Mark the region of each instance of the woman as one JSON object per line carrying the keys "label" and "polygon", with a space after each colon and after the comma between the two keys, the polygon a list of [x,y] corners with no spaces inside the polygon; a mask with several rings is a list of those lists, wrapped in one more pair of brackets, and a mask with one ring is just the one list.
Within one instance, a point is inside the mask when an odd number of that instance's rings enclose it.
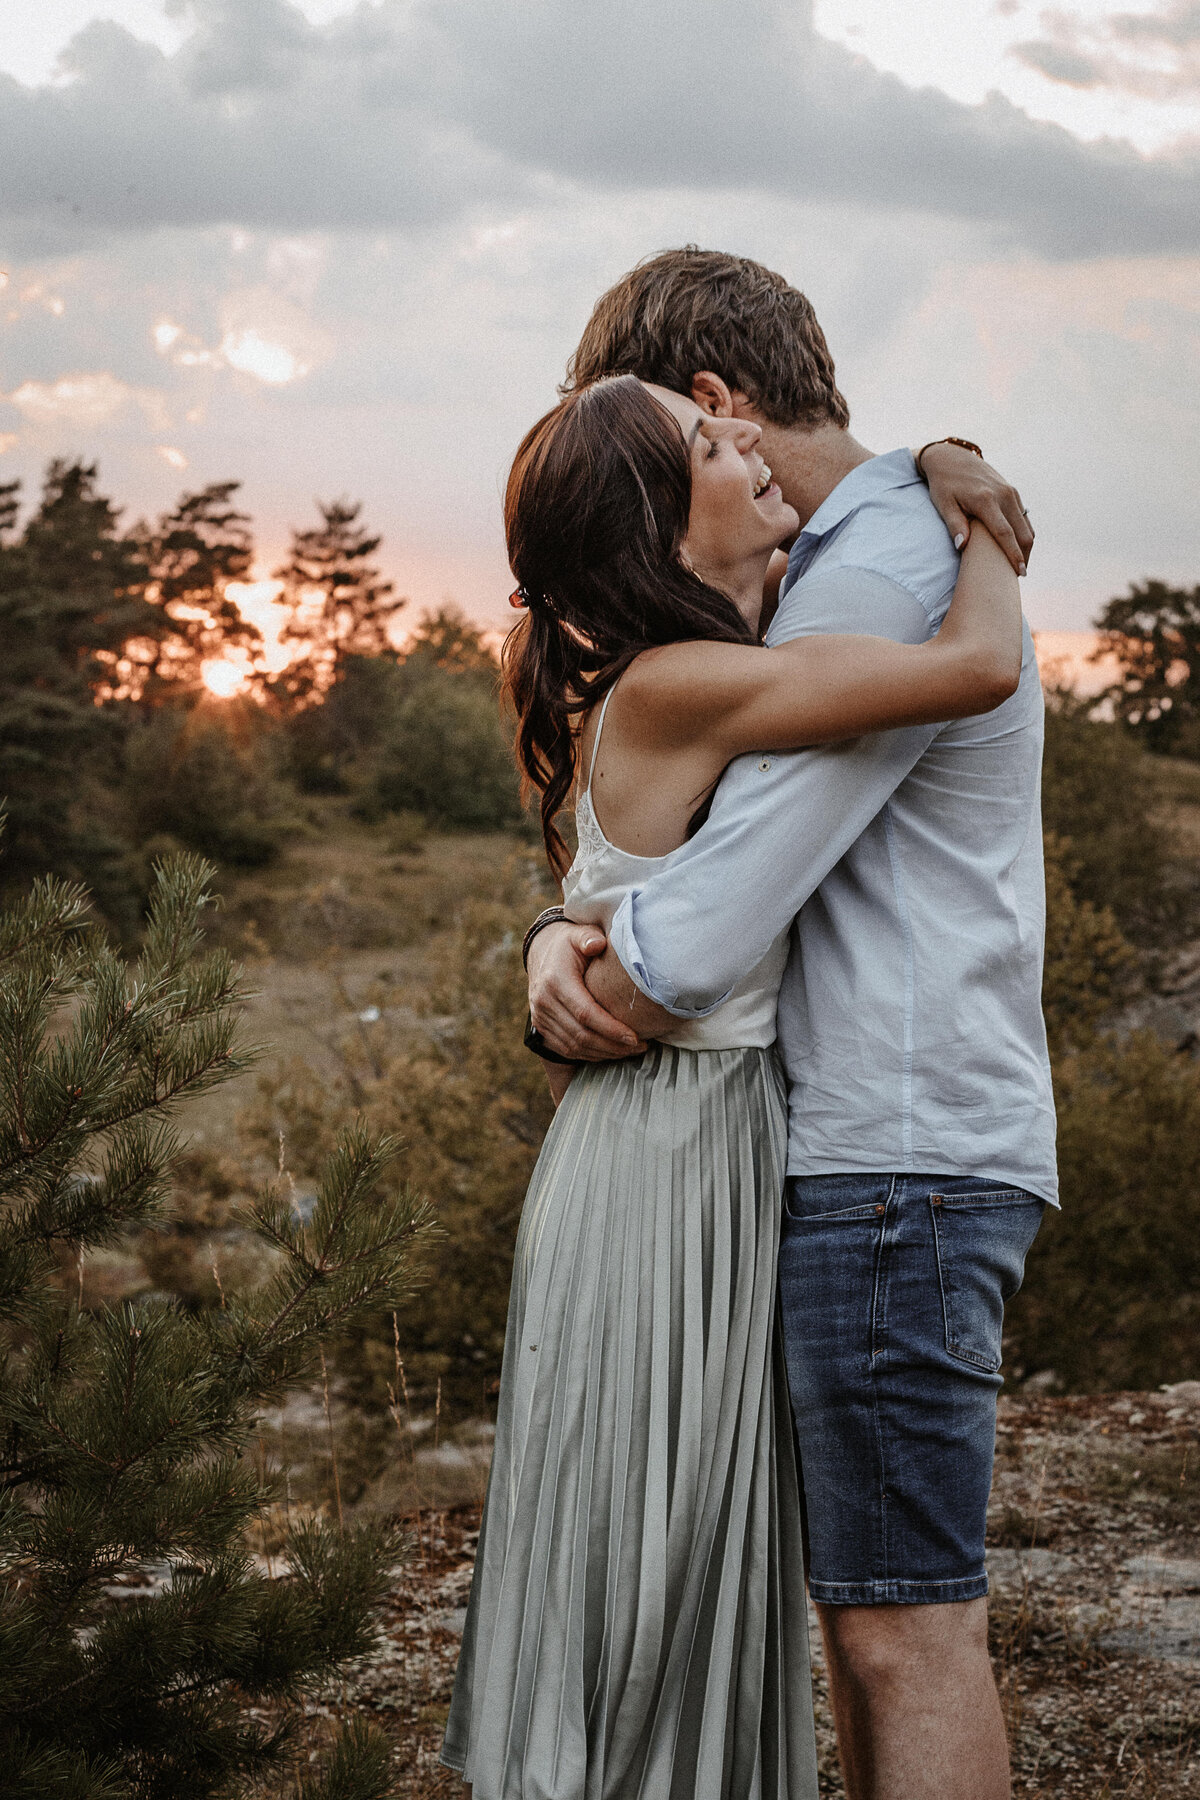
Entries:
{"label": "woman", "polygon": [[[785,1163],[786,1101],[772,1046],[784,937],[720,1008],[701,1021],[681,1023],[639,1057],[559,1074],[560,1105],[532,1179],[518,1237],[493,1468],[444,1758],[474,1784],[474,1800],[804,1800],[816,1794],[797,1474],[773,1326],[776,1251]],[[529,432],[515,459],[505,506],[509,556],[529,611],[506,647],[507,681],[519,715],[518,756],[542,796],[543,831],[553,866],[567,860],[554,818],[574,786],[580,848],[563,885],[569,915],[606,926],[627,890],[679,847],[730,758],[980,712],[1008,697],[1020,677],[1020,620],[1016,578],[985,531],[973,531],[949,614],[936,640],[916,647],[863,637],[807,638],[767,652],[756,640],[771,554],[799,525],[758,454],[755,424],[703,414],[691,401],[624,376],[574,393]]]}

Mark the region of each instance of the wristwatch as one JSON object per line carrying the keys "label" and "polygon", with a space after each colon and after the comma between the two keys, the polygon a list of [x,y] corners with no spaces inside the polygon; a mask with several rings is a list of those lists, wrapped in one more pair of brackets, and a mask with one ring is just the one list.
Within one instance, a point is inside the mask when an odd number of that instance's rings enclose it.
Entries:
{"label": "wristwatch", "polygon": [[573,1067],[576,1059],[561,1055],[550,1048],[541,1035],[532,1024],[531,1014],[527,1014],[527,1020],[523,1040],[524,1046],[544,1061]]}

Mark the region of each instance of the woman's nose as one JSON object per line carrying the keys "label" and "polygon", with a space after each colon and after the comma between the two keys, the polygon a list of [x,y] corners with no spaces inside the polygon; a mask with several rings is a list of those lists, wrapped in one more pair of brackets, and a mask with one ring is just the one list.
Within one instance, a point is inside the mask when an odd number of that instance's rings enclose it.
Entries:
{"label": "woman's nose", "polygon": [[752,421],[741,419],[736,422],[739,429],[739,449],[743,451],[751,449],[757,444],[762,434],[762,428]]}

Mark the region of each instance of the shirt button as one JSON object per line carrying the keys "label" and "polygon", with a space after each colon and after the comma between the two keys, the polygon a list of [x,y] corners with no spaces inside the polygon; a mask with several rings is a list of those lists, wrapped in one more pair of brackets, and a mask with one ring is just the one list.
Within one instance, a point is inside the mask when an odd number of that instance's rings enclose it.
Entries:
{"label": "shirt button", "polygon": [[767,772],[772,766],[772,761],[770,757],[763,755],[759,760],[757,765],[759,772]]}

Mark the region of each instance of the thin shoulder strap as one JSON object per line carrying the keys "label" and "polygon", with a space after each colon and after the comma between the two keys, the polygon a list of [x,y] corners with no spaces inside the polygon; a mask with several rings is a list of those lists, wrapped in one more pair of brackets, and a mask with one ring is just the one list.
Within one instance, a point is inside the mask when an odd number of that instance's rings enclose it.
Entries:
{"label": "thin shoulder strap", "polygon": [[585,792],[587,799],[591,800],[593,778],[607,709],[620,678],[619,676],[606,693],[601,703],[589,764],[588,778]]}

